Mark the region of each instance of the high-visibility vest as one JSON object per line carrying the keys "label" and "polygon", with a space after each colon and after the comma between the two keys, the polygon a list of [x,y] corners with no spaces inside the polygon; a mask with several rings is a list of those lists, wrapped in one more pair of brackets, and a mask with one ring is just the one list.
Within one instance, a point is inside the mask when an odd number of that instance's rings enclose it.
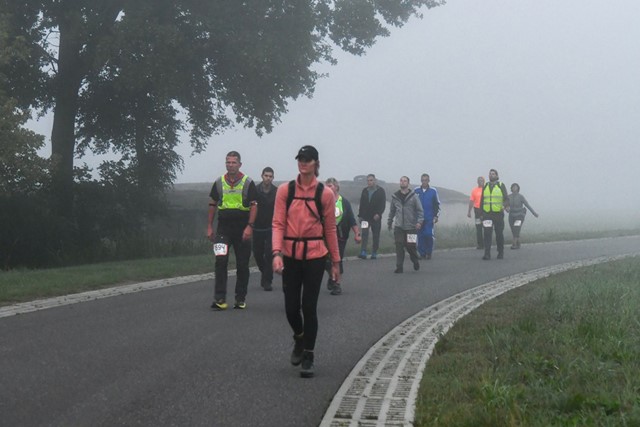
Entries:
{"label": "high-visibility vest", "polygon": [[489,183],[485,184],[483,191],[483,205],[482,207],[484,212],[502,212],[503,208],[504,198],[503,192],[501,187],[501,183],[498,181],[493,185],[493,189],[491,189],[491,184]]}
{"label": "high-visibility vest", "polygon": [[[219,180],[221,184],[221,200],[218,207],[219,210],[225,210],[232,209],[244,211],[249,211],[250,207],[243,206],[243,200],[246,198],[248,191],[250,180],[247,175],[244,175],[239,184],[232,187],[227,183],[223,175]],[[247,182],[248,178],[249,182]]]}
{"label": "high-visibility vest", "polygon": [[342,220],[344,211],[343,209],[342,196],[340,195],[336,201],[335,208],[336,221],[336,225],[340,224]]}

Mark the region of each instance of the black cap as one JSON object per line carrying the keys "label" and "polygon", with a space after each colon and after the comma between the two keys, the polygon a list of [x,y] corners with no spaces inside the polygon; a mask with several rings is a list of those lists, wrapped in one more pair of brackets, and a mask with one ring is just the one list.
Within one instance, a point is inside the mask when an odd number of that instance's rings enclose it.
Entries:
{"label": "black cap", "polygon": [[303,158],[318,161],[319,159],[319,154],[315,147],[314,147],[310,145],[306,145],[302,147],[301,147],[295,159],[298,160],[299,158]]}

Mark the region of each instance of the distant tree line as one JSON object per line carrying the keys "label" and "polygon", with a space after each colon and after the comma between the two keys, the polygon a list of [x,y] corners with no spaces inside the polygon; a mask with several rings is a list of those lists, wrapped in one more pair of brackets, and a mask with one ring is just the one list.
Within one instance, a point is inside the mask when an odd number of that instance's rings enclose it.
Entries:
{"label": "distant tree line", "polygon": [[[188,134],[194,154],[203,151],[211,137],[237,124],[254,130],[259,135],[271,131],[288,109],[288,103],[302,95],[311,97],[319,75],[313,65],[322,62],[335,63],[333,47],[359,56],[379,38],[388,35],[390,26],[400,27],[423,9],[442,5],[442,0],[375,0],[295,1],[259,0],[0,0],[0,221],[0,263],[4,270],[18,266],[38,267],[103,260],[114,256],[113,242],[122,247],[130,238],[149,242],[148,221],[167,213],[163,194],[183,168],[183,160],[175,151],[182,134]],[[43,138],[23,128],[32,115],[49,113],[53,115],[50,159],[39,158],[37,151],[43,147]],[[75,163],[85,155],[115,153],[117,160],[105,161],[94,171]]]}

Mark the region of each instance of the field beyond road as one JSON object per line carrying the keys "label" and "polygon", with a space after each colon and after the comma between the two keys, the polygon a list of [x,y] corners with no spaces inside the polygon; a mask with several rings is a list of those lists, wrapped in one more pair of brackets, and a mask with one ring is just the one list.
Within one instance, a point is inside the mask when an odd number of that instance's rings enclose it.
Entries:
{"label": "field beyond road", "polygon": [[640,264],[637,257],[562,273],[508,292],[484,304],[460,320],[438,342],[424,372],[416,412],[416,426],[640,426]]}

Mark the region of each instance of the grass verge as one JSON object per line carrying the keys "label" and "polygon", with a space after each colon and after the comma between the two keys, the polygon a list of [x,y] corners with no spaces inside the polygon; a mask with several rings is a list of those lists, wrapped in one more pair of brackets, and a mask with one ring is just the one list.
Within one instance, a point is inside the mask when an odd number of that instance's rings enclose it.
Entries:
{"label": "grass verge", "polygon": [[560,274],[506,293],[482,306],[463,318],[440,339],[424,371],[416,409],[416,426],[640,426],[640,273],[640,264],[637,257]]}

